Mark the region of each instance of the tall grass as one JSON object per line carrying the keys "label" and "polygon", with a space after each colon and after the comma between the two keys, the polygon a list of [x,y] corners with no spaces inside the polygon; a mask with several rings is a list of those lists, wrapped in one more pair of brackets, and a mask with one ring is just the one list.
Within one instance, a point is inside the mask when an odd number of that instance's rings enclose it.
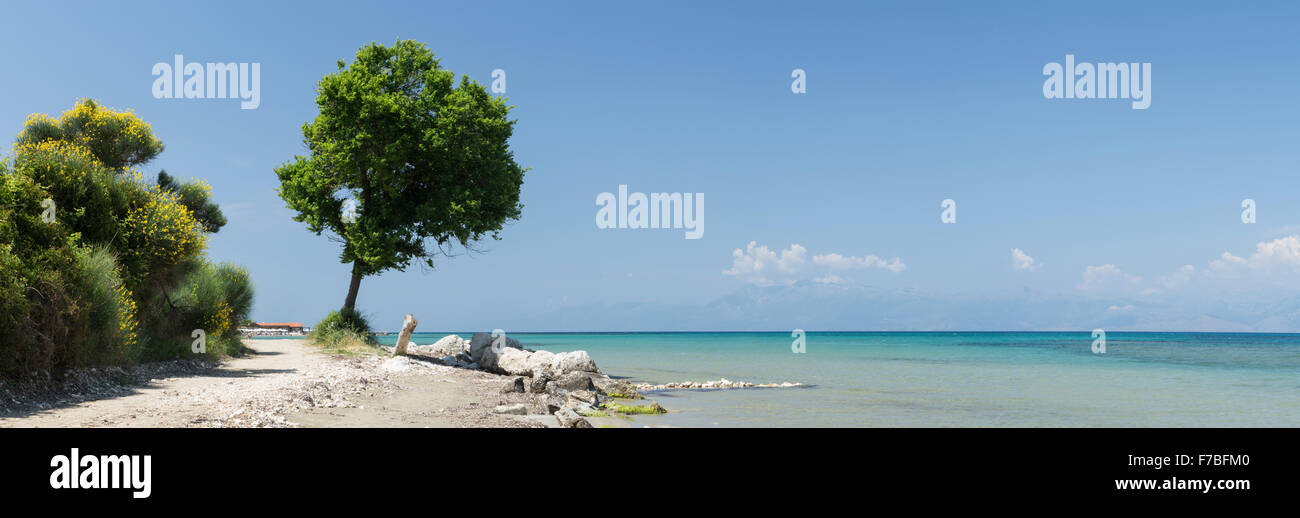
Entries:
{"label": "tall grass", "polygon": [[312,329],[309,338],[314,344],[337,353],[351,354],[371,352],[377,349],[378,343],[374,337],[366,318],[359,312],[354,309],[344,309],[331,312],[319,323]]}

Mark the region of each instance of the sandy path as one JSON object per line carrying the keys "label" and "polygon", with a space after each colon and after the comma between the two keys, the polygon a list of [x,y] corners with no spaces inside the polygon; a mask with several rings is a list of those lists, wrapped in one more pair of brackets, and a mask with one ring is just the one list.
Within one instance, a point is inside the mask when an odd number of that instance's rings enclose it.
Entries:
{"label": "sandy path", "polygon": [[133,388],[128,395],[91,400],[17,416],[0,418],[0,426],[39,427],[178,427],[198,425],[207,420],[222,418],[221,411],[235,409],[244,402],[286,387],[331,359],[314,351],[299,340],[264,340],[246,342],[255,352],[244,357],[231,359],[214,368],[195,373],[153,380]]}
{"label": "sandy path", "polygon": [[325,427],[542,427],[555,419],[546,416],[518,417],[493,413],[495,405],[526,403],[538,414],[542,407],[533,395],[499,393],[506,377],[444,366],[418,356],[410,356],[405,370],[394,372],[384,368],[387,356],[331,357],[297,339],[245,341],[254,352],[244,357],[229,359],[216,366],[176,372],[102,395],[65,394],[59,401],[44,401],[44,408],[0,414],[0,427],[273,427],[292,426]]}

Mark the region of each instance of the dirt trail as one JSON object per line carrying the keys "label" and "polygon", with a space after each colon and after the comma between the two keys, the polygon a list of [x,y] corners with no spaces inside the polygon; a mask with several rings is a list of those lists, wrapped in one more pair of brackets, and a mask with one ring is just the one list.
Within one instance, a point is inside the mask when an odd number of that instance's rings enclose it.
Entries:
{"label": "dirt trail", "polygon": [[21,410],[0,415],[0,427],[272,427],[295,426],[320,427],[528,427],[545,426],[546,419],[501,415],[492,411],[496,405],[519,403],[539,406],[532,397],[521,394],[500,394],[503,376],[445,366],[416,355],[402,360],[404,368],[396,371],[386,368],[387,356],[331,357],[297,339],[244,341],[254,351],[245,357],[229,359],[214,367],[179,371],[102,395],[63,394],[36,402],[45,408]]}
{"label": "dirt trail", "polygon": [[255,352],[244,357],[227,360],[217,367],[200,372],[155,380],[132,388],[128,395],[95,399],[11,417],[0,418],[0,426],[41,427],[176,427],[198,425],[207,420],[221,418],[220,410],[231,409],[261,394],[271,393],[287,386],[331,359],[310,349],[299,340],[264,340],[246,342]]}

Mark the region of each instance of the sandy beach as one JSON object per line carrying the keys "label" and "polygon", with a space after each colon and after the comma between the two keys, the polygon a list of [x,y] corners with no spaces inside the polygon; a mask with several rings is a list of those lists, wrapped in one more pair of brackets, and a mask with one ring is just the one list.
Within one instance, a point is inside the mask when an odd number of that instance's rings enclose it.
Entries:
{"label": "sandy beach", "polygon": [[[543,394],[503,393],[500,389],[513,377],[441,365],[432,359],[413,354],[393,363],[387,356],[329,356],[298,339],[245,341],[254,353],[218,363],[181,361],[141,366],[131,370],[101,369],[72,373],[64,380],[5,388],[0,413],[0,427],[511,427],[558,426],[557,420],[546,411]],[[497,406],[524,405],[529,415],[498,414]]]}

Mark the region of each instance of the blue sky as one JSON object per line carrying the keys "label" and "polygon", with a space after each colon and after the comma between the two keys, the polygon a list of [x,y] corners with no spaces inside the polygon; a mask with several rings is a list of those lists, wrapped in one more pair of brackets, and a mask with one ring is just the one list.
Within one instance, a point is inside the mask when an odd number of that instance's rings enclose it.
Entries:
{"label": "blue sky", "polygon": [[[363,281],[358,304],[380,329],[397,328],[404,313],[416,314],[423,330],[1044,329],[1300,330],[1300,306],[1293,289],[1300,277],[1300,165],[1295,28],[1300,12],[1294,4],[1151,4],[909,3],[904,6],[845,3],[735,2],[603,3],[599,2],[381,3],[363,8],[341,2],[220,2],[220,10],[165,2],[116,5],[9,4],[0,20],[0,130],[12,139],[30,112],[59,113],[83,96],[139,113],[167,145],[166,152],[143,169],[208,180],[231,223],[209,241],[211,258],[246,265],[258,286],[255,319],[313,322],[342,304],[349,277],[334,243],[305,231],[275,194],[274,167],[303,152],[301,125],[315,116],[314,83],[367,42],[414,38],[430,45],[446,68],[488,84],[493,69],[504,69],[516,127],[511,149],[528,171],[522,191],[523,214],[480,254],[443,260],[434,271],[392,272]],[[594,225],[596,195],[622,185],[632,191],[706,193],[705,235],[685,240],[681,230],[600,230]],[[154,99],[151,68],[179,53],[196,62],[260,62],[261,107],[241,111],[236,100]],[[1079,61],[1152,63],[1152,106],[1133,111],[1126,100],[1045,99],[1043,66],[1071,54]],[[1247,197],[1257,201],[1257,224],[1242,224],[1240,203]],[[941,200],[957,200],[957,224],[940,223]],[[791,70],[807,72],[807,93],[791,93]],[[1016,269],[1013,248],[1034,259]]]}

